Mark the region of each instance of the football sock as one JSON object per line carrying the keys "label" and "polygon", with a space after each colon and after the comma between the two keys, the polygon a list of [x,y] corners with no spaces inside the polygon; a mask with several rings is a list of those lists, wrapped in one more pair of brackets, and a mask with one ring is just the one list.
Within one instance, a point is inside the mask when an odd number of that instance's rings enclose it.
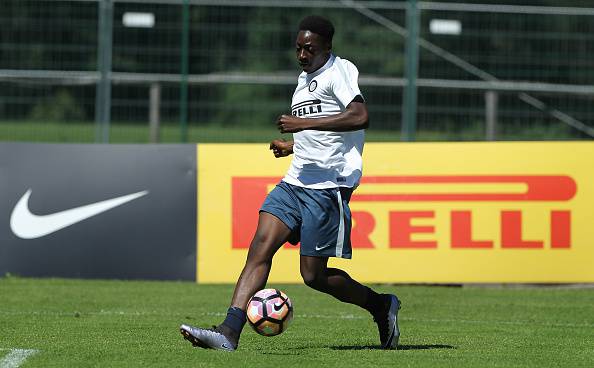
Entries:
{"label": "football sock", "polygon": [[384,306],[383,300],[380,294],[377,293],[370,288],[366,286],[367,292],[367,300],[364,308],[370,312],[374,316],[383,310]]}
{"label": "football sock", "polygon": [[241,332],[246,322],[247,317],[246,316],[246,312],[241,309],[237,307],[230,307],[227,312],[227,315],[225,319],[222,324],[230,329],[238,336]]}

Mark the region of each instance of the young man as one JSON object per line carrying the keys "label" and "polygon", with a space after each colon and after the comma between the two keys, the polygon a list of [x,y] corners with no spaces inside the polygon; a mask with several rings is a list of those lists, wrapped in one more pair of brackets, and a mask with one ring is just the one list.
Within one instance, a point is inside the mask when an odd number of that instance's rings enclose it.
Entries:
{"label": "young man", "polygon": [[265,287],[275,253],[287,241],[293,244],[300,242],[300,271],[305,283],[314,289],[332,295],[340,301],[357,305],[369,311],[377,324],[382,348],[392,349],[397,347],[399,336],[397,318],[400,302],[395,295],[379,294],[355,281],[345,271],[327,267],[328,257],[351,258],[350,232],[351,228],[351,214],[348,205],[352,192],[359,183],[362,172],[362,153],[364,141],[364,129],[369,125],[366,105],[358,86],[358,70],[352,63],[331,54],[334,27],[327,19],[316,16],[308,16],[301,21],[296,41],[296,55],[302,70],[292,101],[292,115],[281,115],[276,122],[281,133],[293,133],[294,141],[274,140],[269,146],[276,158],[294,154],[291,165],[285,177],[269,194],[260,209],[258,226],[250,247],[245,265],[236,285],[230,308],[224,321],[215,329],[202,329],[182,324],[180,331],[194,346],[231,351],[237,350],[240,333],[246,321],[245,311],[249,298],[257,291]]}

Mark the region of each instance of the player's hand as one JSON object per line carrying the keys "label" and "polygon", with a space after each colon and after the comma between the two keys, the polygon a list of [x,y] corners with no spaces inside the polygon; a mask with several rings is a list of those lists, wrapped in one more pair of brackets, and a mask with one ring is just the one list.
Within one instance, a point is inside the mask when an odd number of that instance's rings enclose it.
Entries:
{"label": "player's hand", "polygon": [[272,150],[275,157],[277,158],[281,157],[285,157],[293,153],[293,142],[287,142],[286,140],[282,139],[274,139],[270,144],[270,150]]}
{"label": "player's hand", "polygon": [[281,133],[293,133],[298,132],[304,129],[304,119],[299,118],[292,115],[287,115],[283,114],[278,118],[276,123],[278,128]]}

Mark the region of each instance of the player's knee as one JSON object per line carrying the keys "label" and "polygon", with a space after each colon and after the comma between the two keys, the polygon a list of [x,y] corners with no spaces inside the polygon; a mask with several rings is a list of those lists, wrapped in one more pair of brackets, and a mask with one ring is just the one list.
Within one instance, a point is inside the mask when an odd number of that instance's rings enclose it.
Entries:
{"label": "player's knee", "polygon": [[304,276],[303,275],[303,280],[305,284],[311,288],[318,290],[319,290],[321,284],[319,280],[314,277]]}
{"label": "player's knee", "polygon": [[249,267],[249,265],[256,266],[263,264],[271,264],[272,262],[272,256],[267,254],[266,252],[254,252],[250,251],[247,256],[246,263]]}
{"label": "player's knee", "polygon": [[305,271],[301,270],[301,275],[305,284],[313,289],[322,291],[325,290],[326,280],[324,276],[324,275],[318,273]]}
{"label": "player's knee", "polygon": [[263,235],[256,234],[251,242],[250,247],[248,252],[247,261],[253,263],[271,263],[274,255],[276,247],[272,242],[270,238]]}

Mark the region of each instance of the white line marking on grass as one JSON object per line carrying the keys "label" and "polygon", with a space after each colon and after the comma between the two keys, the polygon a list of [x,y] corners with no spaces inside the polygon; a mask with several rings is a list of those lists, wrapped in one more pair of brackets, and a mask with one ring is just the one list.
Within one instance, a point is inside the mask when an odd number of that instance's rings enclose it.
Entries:
{"label": "white line marking on grass", "polygon": [[29,357],[37,353],[39,350],[29,349],[10,349],[10,351],[0,362],[0,368],[17,368]]}
{"label": "white line marking on grass", "polygon": [[[477,324],[497,324],[526,326],[524,325],[563,328],[594,328],[594,323],[585,322],[583,323],[549,323],[546,321],[520,321],[486,320],[448,319],[415,318],[399,317],[399,320],[426,323],[454,323]],[[100,310],[98,311],[78,312],[80,316],[133,316],[137,317],[154,316],[171,316],[171,314],[161,311],[130,311],[108,310]],[[332,319],[345,320],[369,319],[371,318],[363,315],[341,314],[333,315],[311,314],[295,314],[296,318]],[[4,311],[0,310],[0,315],[35,315],[60,316],[75,316],[76,312],[40,311]],[[224,317],[227,313],[217,312],[203,312],[194,315],[197,316]],[[180,314],[179,318],[184,318],[189,314]]]}

